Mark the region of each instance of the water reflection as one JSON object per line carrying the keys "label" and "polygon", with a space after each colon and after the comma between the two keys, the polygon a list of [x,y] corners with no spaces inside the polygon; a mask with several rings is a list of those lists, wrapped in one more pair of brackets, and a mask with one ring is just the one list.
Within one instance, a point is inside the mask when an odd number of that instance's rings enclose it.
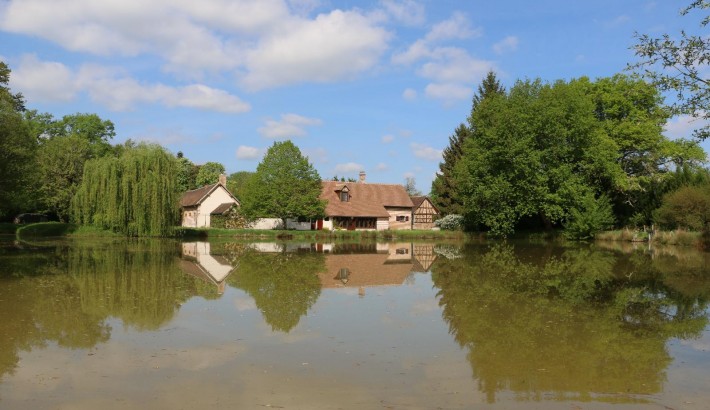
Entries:
{"label": "water reflection", "polygon": [[707,292],[688,294],[682,290],[689,279],[691,283],[697,276],[681,269],[672,261],[662,257],[654,259],[639,253],[625,255],[602,252],[589,248],[555,249],[541,247],[518,249],[511,245],[443,249],[440,253],[452,258],[441,258],[432,268],[432,279],[438,288],[444,319],[449,323],[451,333],[459,344],[467,349],[474,377],[489,402],[495,402],[497,392],[512,391],[517,399],[532,400],[595,399],[614,402],[644,401],[643,396],[661,391],[665,378],[665,371],[672,360],[666,348],[667,339],[697,337],[707,325]]}
{"label": "water reflection", "polygon": [[[449,379],[441,377],[435,385],[425,368],[443,367],[437,374],[450,376],[451,362],[473,377],[457,377],[458,386],[494,404],[511,397],[519,401],[569,400],[626,403],[653,401],[667,387],[673,354],[669,347],[671,339],[696,339],[708,325],[707,307],[710,295],[710,254],[673,248],[639,249],[601,249],[597,247],[563,247],[508,243],[484,244],[370,243],[347,244],[136,241],[69,241],[44,245],[0,243],[0,375],[9,378],[24,353],[53,347],[96,350],[96,346],[120,343],[115,323],[122,325],[138,346],[157,347],[143,358],[159,354],[166,340],[179,346],[173,352],[200,351],[211,358],[221,345],[231,367],[199,374],[213,381],[227,373],[244,374],[265,363],[276,366],[283,360],[295,365],[289,376],[306,377],[320,359],[338,377],[343,372],[364,391],[399,374],[397,386],[444,386]],[[246,299],[258,310],[243,311],[235,307],[237,298]],[[308,337],[298,351],[309,359],[290,356],[305,333]],[[263,372],[265,383],[276,385],[285,378],[269,378]],[[249,351],[256,354],[234,357],[235,351]],[[448,399],[442,393],[428,402]],[[403,389],[402,398],[417,391]],[[222,343],[206,343],[222,336]]]}
{"label": "water reflection", "polygon": [[187,242],[182,244],[182,258],[180,262],[180,267],[183,272],[200,279],[207,283],[215,285],[220,296],[224,293],[226,285],[226,279],[232,272],[234,268],[230,261],[224,255],[213,255],[211,252],[211,246],[209,242]]}

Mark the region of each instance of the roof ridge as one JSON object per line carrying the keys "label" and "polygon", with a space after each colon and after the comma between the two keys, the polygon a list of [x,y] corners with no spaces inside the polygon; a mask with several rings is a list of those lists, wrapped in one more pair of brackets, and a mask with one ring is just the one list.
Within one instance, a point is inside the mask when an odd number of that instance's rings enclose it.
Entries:
{"label": "roof ridge", "polygon": [[191,192],[206,188],[206,187],[213,186],[218,184],[220,183],[216,183],[214,184],[209,184],[202,186],[201,187],[190,190],[185,191],[185,193]]}

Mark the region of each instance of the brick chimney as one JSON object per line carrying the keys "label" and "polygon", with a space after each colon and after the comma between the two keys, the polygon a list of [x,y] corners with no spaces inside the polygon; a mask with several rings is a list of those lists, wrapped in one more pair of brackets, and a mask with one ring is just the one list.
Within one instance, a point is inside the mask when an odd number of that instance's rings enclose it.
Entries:
{"label": "brick chimney", "polygon": [[365,183],[366,181],[366,175],[365,171],[360,171],[359,176],[359,183]]}
{"label": "brick chimney", "polygon": [[219,176],[218,183],[224,187],[226,187],[227,176],[224,174],[220,174]]}

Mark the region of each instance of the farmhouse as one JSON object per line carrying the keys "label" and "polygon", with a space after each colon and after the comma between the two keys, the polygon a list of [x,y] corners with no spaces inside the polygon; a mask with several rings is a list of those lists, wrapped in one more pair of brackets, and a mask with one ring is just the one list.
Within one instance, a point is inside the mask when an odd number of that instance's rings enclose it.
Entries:
{"label": "farmhouse", "polygon": [[211,215],[220,215],[225,213],[234,206],[240,206],[239,200],[226,189],[226,175],[220,175],[218,183],[204,186],[197,189],[185,192],[180,200],[180,204],[182,212],[182,227],[210,227]]}
{"label": "farmhouse", "polygon": [[326,217],[316,222],[316,229],[378,230],[395,229],[411,229],[412,225],[411,221],[413,204],[404,187],[398,184],[373,184],[365,182],[365,173],[361,171],[359,182],[323,181],[320,198],[327,201],[325,212]]}

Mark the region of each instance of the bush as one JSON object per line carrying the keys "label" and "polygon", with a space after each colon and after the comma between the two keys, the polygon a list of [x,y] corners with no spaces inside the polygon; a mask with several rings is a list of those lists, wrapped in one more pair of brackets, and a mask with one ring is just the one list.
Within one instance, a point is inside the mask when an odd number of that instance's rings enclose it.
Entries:
{"label": "bush", "polygon": [[594,238],[596,234],[613,226],[614,222],[614,216],[610,200],[605,195],[595,199],[593,194],[589,193],[583,197],[577,208],[573,208],[569,211],[571,217],[565,225],[565,236],[570,239],[581,240]]}
{"label": "bush", "polygon": [[665,229],[674,229],[681,228],[694,231],[702,231],[707,227],[710,220],[710,188],[706,186],[684,186],[675,191],[665,195],[663,198],[661,207],[654,212],[654,221]]}
{"label": "bush", "polygon": [[463,226],[464,220],[464,216],[456,214],[451,214],[435,221],[434,224],[437,228],[438,227],[443,230],[461,230]]}

